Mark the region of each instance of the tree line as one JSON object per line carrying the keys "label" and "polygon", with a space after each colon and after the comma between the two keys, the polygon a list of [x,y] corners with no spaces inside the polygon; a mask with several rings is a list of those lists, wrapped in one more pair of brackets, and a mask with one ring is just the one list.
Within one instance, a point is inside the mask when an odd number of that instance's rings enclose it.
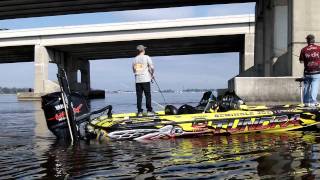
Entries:
{"label": "tree line", "polygon": [[0,87],[0,94],[15,94],[21,92],[29,92],[33,90],[29,88],[18,88],[14,87],[12,88],[4,87]]}

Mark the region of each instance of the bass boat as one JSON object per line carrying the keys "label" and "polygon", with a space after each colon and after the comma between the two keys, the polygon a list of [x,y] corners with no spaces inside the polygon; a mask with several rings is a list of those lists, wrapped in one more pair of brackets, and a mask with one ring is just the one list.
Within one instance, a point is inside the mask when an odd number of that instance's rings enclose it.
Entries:
{"label": "bass boat", "polygon": [[305,107],[301,105],[262,106],[246,106],[241,99],[233,93],[227,93],[218,101],[211,92],[206,92],[197,107],[193,107],[189,105],[184,105],[177,109],[171,105],[167,105],[164,112],[157,112],[155,116],[151,116],[137,117],[135,113],[114,114],[112,117],[102,116],[95,118],[87,123],[87,132],[97,135],[98,139],[117,140],[124,140],[128,139],[139,140],[148,140],[207,135],[235,134],[257,132],[277,132],[295,130],[319,124],[320,116],[319,111],[320,107]]}
{"label": "bass boat", "polygon": [[132,140],[145,141],[157,139],[162,139],[210,135],[235,134],[257,132],[278,132],[296,130],[301,130],[307,127],[319,124],[320,120],[320,107],[304,107],[303,105],[259,106],[248,106],[234,93],[230,92],[218,99],[210,92],[205,93],[197,106],[193,107],[185,104],[178,108],[168,104],[163,111],[156,112],[154,116],[145,116],[139,117],[134,113],[112,114],[112,106],[109,105],[99,110],[89,113],[87,103],[81,95],[74,93],[66,93],[62,87],[62,91],[46,95],[42,97],[42,107],[44,111],[48,127],[59,139],[77,139],[81,137],[81,130],[83,127],[85,137],[90,138],[97,138],[100,140]]}

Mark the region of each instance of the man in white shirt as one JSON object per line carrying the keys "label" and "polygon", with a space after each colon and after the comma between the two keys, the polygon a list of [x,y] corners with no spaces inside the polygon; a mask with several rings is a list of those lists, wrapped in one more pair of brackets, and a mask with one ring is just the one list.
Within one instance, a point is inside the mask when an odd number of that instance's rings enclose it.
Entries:
{"label": "man in white shirt", "polygon": [[138,45],[137,48],[138,54],[135,58],[132,65],[134,75],[135,75],[136,88],[137,102],[137,107],[138,111],[137,116],[141,117],[143,112],[142,105],[142,96],[144,92],[146,99],[147,116],[155,115],[154,114],[151,103],[151,87],[150,83],[153,78],[154,68],[151,58],[147,55],[145,55],[145,51],[146,47],[142,45]]}

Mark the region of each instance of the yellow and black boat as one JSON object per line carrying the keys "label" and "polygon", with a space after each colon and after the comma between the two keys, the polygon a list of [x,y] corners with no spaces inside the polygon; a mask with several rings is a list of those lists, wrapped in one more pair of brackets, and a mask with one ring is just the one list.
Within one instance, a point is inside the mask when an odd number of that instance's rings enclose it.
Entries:
{"label": "yellow and black boat", "polygon": [[232,134],[256,132],[277,132],[295,130],[319,124],[320,116],[319,107],[305,107],[302,105],[263,106],[248,106],[244,104],[242,100],[233,93],[226,94],[222,99],[218,100],[214,98],[211,92],[206,92],[198,106],[194,107],[187,105],[183,105],[178,109],[171,105],[166,106],[165,111],[157,112],[155,116],[151,116],[137,117],[135,113],[115,114],[111,116],[102,116],[92,119],[87,126],[87,132],[96,135],[99,139],[116,140],[150,140],[205,135],[211,135]]}
{"label": "yellow and black boat", "polygon": [[94,112],[90,112],[85,100],[81,95],[71,92],[68,85],[65,71],[59,67],[58,79],[60,84],[61,92],[52,93],[42,97],[42,104],[48,127],[59,139],[67,139],[73,141],[81,139],[81,124],[86,123],[85,130],[85,137],[98,137],[99,139],[118,140],[149,140],[182,137],[207,135],[233,134],[255,132],[274,132],[295,130],[316,125],[320,123],[320,107],[305,107],[301,105],[265,106],[247,106],[243,102],[234,92],[227,93],[221,98],[217,98],[210,92],[205,93],[197,106],[184,105],[179,108],[167,104],[164,111],[158,112],[153,116],[149,116],[137,117],[135,113],[112,114],[112,106],[107,106]]}

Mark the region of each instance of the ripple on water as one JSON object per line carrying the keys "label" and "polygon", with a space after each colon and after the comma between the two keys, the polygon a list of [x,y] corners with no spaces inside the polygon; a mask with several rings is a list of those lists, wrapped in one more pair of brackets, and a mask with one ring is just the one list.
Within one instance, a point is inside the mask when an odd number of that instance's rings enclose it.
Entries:
{"label": "ripple on water", "polygon": [[[56,142],[54,137],[47,130],[45,122],[39,110],[31,103],[18,103],[6,96],[5,103],[0,102],[0,179],[62,179],[66,177],[84,179],[213,179],[274,179],[278,178],[289,179],[320,179],[320,134],[316,132],[296,132],[277,134],[247,134],[227,136],[206,136],[194,138],[162,140],[146,143],[131,141],[107,142],[100,142],[93,140],[89,142],[82,142],[78,145],[73,147]],[[135,108],[123,102],[118,102],[123,110],[130,110]],[[192,99],[185,99],[185,102],[197,102]]]}

